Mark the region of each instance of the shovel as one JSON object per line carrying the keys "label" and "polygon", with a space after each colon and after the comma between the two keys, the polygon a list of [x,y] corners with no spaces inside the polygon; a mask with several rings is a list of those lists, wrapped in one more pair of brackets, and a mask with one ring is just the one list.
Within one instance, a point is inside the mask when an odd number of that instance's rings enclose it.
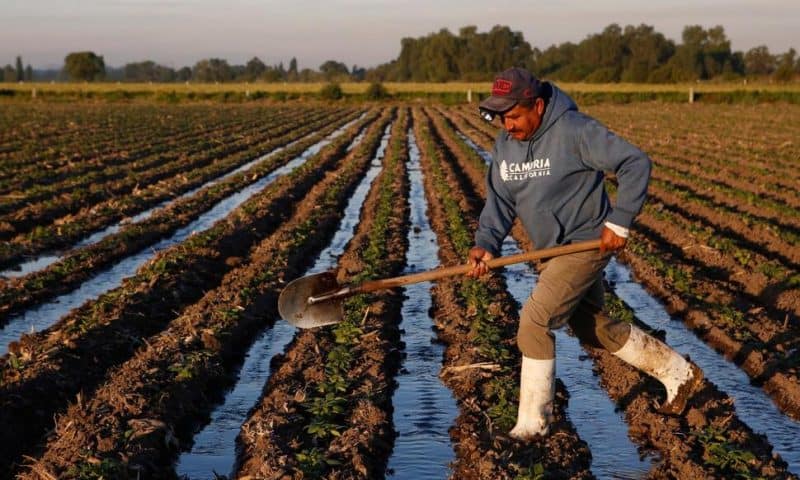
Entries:
{"label": "shovel", "polygon": [[[278,309],[281,317],[289,323],[299,328],[310,328],[339,323],[342,319],[341,305],[344,299],[353,295],[449,277],[467,273],[472,269],[470,264],[440,268],[408,275],[364,282],[359,285],[339,286],[334,273],[330,271],[299,278],[289,283],[281,292],[278,302]],[[488,268],[493,269],[514,264],[579,252],[599,249],[600,239],[533,251],[514,255],[496,258],[486,262]]]}

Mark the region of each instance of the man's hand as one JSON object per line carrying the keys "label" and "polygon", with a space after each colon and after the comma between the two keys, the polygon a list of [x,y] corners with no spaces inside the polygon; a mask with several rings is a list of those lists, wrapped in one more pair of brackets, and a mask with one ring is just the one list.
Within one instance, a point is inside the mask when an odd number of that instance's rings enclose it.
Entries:
{"label": "man's hand", "polygon": [[488,273],[489,269],[485,262],[487,262],[495,257],[482,247],[475,246],[470,249],[468,256],[468,264],[472,266],[472,270],[466,273],[466,277],[477,278]]}
{"label": "man's hand", "polygon": [[617,252],[623,249],[626,245],[627,239],[616,235],[612,230],[607,227],[604,227],[600,237],[601,242],[600,249],[600,253],[613,252]]}

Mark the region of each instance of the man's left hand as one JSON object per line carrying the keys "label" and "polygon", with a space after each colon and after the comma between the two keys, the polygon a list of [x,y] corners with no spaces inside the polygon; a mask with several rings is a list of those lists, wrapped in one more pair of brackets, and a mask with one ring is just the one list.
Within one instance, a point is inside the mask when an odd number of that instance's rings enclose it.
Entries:
{"label": "man's left hand", "polygon": [[601,242],[600,249],[601,253],[621,251],[626,245],[627,239],[616,235],[612,230],[607,227],[604,227],[600,237]]}

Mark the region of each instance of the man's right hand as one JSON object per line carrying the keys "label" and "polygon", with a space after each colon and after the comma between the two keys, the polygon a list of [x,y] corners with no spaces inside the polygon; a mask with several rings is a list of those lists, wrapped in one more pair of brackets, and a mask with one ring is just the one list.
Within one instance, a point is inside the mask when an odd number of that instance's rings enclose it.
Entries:
{"label": "man's right hand", "polygon": [[466,273],[466,277],[477,278],[488,273],[489,269],[486,263],[494,258],[494,256],[482,247],[475,246],[470,249],[468,256],[468,264],[473,268]]}

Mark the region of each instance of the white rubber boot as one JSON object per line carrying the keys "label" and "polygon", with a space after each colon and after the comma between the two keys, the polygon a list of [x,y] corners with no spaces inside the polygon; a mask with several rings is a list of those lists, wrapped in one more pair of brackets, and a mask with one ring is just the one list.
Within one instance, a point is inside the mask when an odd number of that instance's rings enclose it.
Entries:
{"label": "white rubber boot", "polygon": [[527,440],[537,435],[546,435],[552,418],[554,391],[555,359],[543,360],[534,359],[523,356],[520,381],[520,398],[517,423],[510,433],[512,437],[522,440]]}
{"label": "white rubber boot", "polygon": [[661,413],[677,415],[682,414],[688,400],[697,388],[701,385],[703,377],[702,371],[697,367],[661,341],[647,334],[636,326],[631,326],[630,336],[622,348],[612,354],[659,380],[664,386],[667,392],[666,400],[659,409]]}

